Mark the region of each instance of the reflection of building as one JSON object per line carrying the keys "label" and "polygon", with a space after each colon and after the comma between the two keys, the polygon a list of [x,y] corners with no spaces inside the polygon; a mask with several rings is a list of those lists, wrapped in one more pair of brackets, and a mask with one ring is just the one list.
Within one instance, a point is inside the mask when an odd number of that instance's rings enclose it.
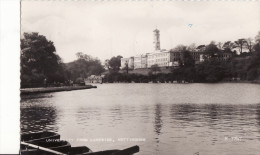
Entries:
{"label": "reflection of building", "polygon": [[103,83],[103,81],[104,75],[99,76],[95,75],[92,75],[88,77],[89,78],[84,79],[85,83],[85,85],[92,83]]}
{"label": "reflection of building", "polygon": [[129,57],[131,58],[121,58],[121,69],[124,69],[127,65],[129,69],[134,69],[134,57]]}

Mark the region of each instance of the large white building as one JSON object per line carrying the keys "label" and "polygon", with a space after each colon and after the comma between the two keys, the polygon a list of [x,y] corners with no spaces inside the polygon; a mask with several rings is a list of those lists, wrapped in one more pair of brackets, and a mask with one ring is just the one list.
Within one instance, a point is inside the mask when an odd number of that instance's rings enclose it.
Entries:
{"label": "large white building", "polygon": [[[183,53],[178,51],[161,50],[160,45],[160,33],[158,29],[155,29],[153,34],[154,42],[153,40],[154,46],[154,50],[153,52],[135,56],[134,57],[126,58],[122,58],[121,61],[121,68],[124,68],[128,63],[128,66],[135,69],[146,68],[151,68],[151,66],[156,65],[158,65],[160,67],[176,67],[180,65],[179,63],[180,61],[183,57]],[[202,52],[198,50],[198,51],[191,52],[191,55],[195,61],[197,63],[201,62],[203,58],[203,52]]]}
{"label": "large white building", "polygon": [[160,50],[162,51],[158,51],[150,53],[147,54],[147,68],[149,68],[154,65],[156,64],[160,67],[168,66],[172,66],[172,62],[170,61],[171,59],[171,55],[170,51],[164,50]]}

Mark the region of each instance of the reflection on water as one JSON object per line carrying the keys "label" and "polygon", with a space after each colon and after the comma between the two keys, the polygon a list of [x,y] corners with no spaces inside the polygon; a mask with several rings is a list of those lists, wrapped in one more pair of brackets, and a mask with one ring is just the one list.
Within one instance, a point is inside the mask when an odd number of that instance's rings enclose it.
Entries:
{"label": "reflection on water", "polygon": [[163,122],[161,118],[162,116],[161,111],[162,113],[161,106],[162,105],[155,105],[155,121],[154,125],[156,134],[159,135],[160,135],[162,126],[163,124]]}
{"label": "reflection on water", "polygon": [[35,131],[44,130],[57,131],[57,128],[55,127],[56,111],[51,107],[27,107],[29,108],[24,108],[22,112],[23,113],[21,116],[21,120],[25,120],[21,125],[21,130],[24,131]]}
{"label": "reflection on water", "polygon": [[51,97],[51,95],[41,94],[42,95],[37,94],[39,95],[28,96],[30,95],[24,96],[22,96],[21,103],[21,130],[23,132],[35,132],[43,130],[54,131],[54,132],[58,131],[56,124],[56,119],[57,115],[56,114],[56,110],[53,106],[47,105],[41,105],[45,100],[47,98]]}
{"label": "reflection on water", "polygon": [[[115,148],[121,149],[134,145],[139,145],[141,149],[140,154],[162,154],[168,155],[175,154],[179,155],[188,154],[192,155],[197,152],[208,155],[222,154],[229,155],[259,154],[260,150],[260,99],[257,94],[260,89],[259,85],[241,84],[230,84],[208,85],[203,84],[189,85],[183,85],[165,84],[161,85],[153,84],[104,84],[95,89],[53,93],[39,96],[25,97],[21,102],[21,127],[22,131],[34,131],[47,130],[59,132],[63,139],[69,139],[72,145],[86,145],[95,150],[101,150]],[[119,141],[118,138],[145,138],[145,141]],[[97,141],[90,141],[97,138],[110,138],[114,140],[113,142]],[[236,98],[237,94],[243,94],[244,98],[240,96]],[[78,140],[80,137],[89,141]]]}

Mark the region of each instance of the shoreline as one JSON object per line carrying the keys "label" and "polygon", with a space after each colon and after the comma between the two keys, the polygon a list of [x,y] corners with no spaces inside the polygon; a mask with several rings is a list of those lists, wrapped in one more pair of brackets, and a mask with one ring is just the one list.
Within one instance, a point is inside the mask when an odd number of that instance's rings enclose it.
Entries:
{"label": "shoreline", "polygon": [[34,88],[24,88],[20,89],[20,95],[26,95],[40,93],[48,93],[53,92],[68,91],[75,90],[88,89],[97,88],[97,86],[89,85],[85,85],[87,86],[71,86],[55,87],[48,87],[44,88],[46,87]]}
{"label": "shoreline", "polygon": [[180,83],[176,82],[105,82],[102,84],[121,84],[119,83],[126,84],[133,84],[137,83],[138,85],[138,83],[147,84],[216,84],[231,83],[236,84],[234,83],[240,84],[244,83],[253,84],[260,84],[260,82],[246,81],[222,81],[218,82],[183,82],[185,83],[179,82]]}

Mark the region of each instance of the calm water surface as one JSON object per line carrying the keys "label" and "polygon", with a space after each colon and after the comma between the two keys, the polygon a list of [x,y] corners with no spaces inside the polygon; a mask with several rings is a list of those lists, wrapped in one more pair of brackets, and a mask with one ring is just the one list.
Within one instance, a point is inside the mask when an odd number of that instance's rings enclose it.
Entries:
{"label": "calm water surface", "polygon": [[[65,92],[60,92],[27,96],[22,96],[21,105],[21,128],[23,132],[48,130],[57,132],[61,134],[61,138],[69,141],[72,146],[86,145],[94,151],[108,149],[121,149],[136,145],[140,146],[140,155],[194,155],[197,151],[201,155],[260,155],[260,85],[252,84],[102,84],[96,89],[81,90]],[[135,139],[123,139],[121,138],[137,138]]]}

